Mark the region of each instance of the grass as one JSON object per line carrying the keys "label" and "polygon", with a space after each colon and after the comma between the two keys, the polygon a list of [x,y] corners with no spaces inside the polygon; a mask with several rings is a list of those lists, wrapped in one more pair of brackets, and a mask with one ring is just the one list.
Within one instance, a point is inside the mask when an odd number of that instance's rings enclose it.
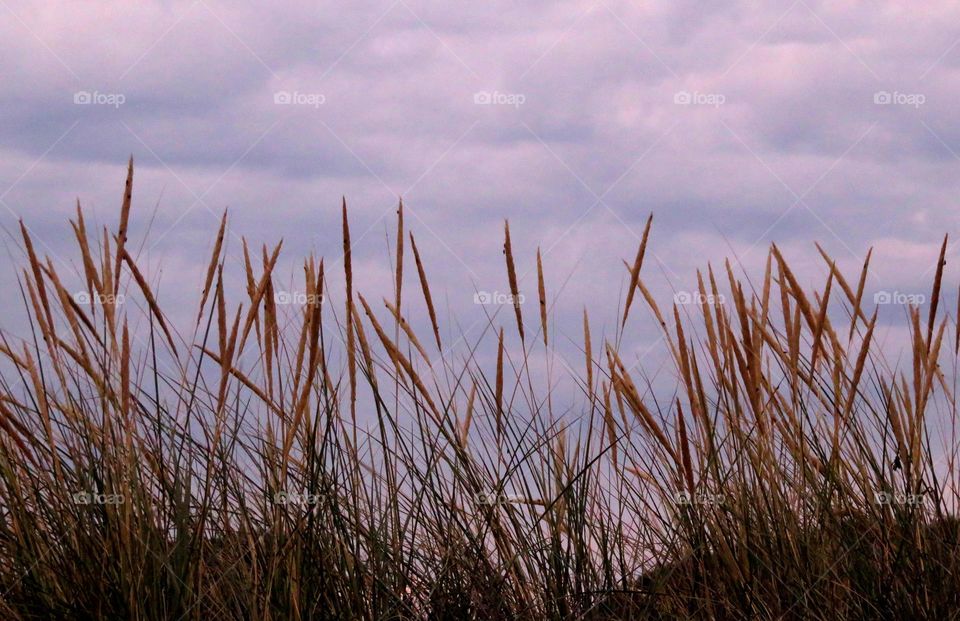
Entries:
{"label": "grass", "polygon": [[[398,217],[395,288],[382,308],[353,279],[347,206],[343,204],[344,305],[331,303],[327,278],[331,263],[309,256],[303,263],[305,302],[291,313],[278,306],[274,271],[281,248],[243,249],[243,265],[227,264],[224,215],[206,273],[193,334],[176,332],[127,244],[133,170],[131,162],[118,230],[89,231],[79,206],[73,224],[84,294],[70,292],[51,258],[40,257],[25,224],[20,292],[31,331],[24,339],[0,335],[0,611],[5,619],[297,619],[952,618],[960,608],[954,373],[960,334],[940,306],[945,240],[926,311],[908,307],[909,346],[893,367],[876,346],[877,313],[863,300],[869,257],[857,277],[846,278],[824,252],[829,277],[821,291],[805,291],[777,248],[771,247],[760,286],[739,280],[730,265],[700,274],[693,305],[658,307],[641,274],[652,221],[626,274],[630,285],[615,335],[597,339],[584,312],[581,370],[572,373],[583,408],[559,404],[530,360],[550,345],[544,263],[537,252],[537,310],[519,303],[518,259],[505,227],[504,273],[514,302],[463,355],[448,355],[420,251]],[[619,349],[632,323],[658,321],[678,381],[674,398],[657,401],[642,369],[633,367]],[[235,270],[246,280],[246,299],[230,303],[225,292],[224,271]],[[431,330],[418,336],[403,313],[415,303],[426,309]],[[408,238],[418,279],[404,282],[402,265]]]}

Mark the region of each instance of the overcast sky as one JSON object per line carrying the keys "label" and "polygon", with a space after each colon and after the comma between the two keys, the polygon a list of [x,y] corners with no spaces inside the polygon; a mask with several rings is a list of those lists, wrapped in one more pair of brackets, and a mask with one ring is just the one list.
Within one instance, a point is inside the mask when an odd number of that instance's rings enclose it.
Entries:
{"label": "overcast sky", "polygon": [[[777,242],[810,285],[822,286],[823,268],[812,242],[819,241],[846,270],[857,271],[869,246],[875,251],[867,292],[926,292],[942,235],[956,230],[960,151],[960,117],[956,113],[960,57],[960,6],[952,2],[813,2],[590,1],[461,3],[402,0],[260,4],[229,2],[69,2],[0,0],[0,220],[10,257],[21,257],[11,237],[21,216],[53,260],[76,266],[67,220],[78,198],[92,220],[115,227],[128,155],[137,163],[131,236],[140,248],[163,299],[192,313],[220,213],[230,207],[230,252],[236,257],[240,235],[257,244],[285,239],[284,275],[294,276],[301,257],[312,250],[338,266],[340,196],[350,204],[359,290],[388,296],[392,288],[386,238],[394,235],[396,203],[401,195],[451,333],[467,332],[485,309],[473,304],[474,292],[508,291],[502,255],[503,219],[509,218],[524,289],[535,296],[535,251],[542,248],[559,343],[579,336],[579,313],[586,304],[599,322],[611,327],[624,283],[623,259],[633,257],[647,214],[655,216],[646,276],[666,305],[672,292],[692,289],[697,267],[737,256],[752,276],[760,279],[768,243]],[[636,355],[656,343],[656,330],[637,326]],[[5,260],[0,285],[13,286],[16,267]],[[415,271],[407,271],[410,296],[416,296]],[[903,311],[889,310],[891,326]]]}

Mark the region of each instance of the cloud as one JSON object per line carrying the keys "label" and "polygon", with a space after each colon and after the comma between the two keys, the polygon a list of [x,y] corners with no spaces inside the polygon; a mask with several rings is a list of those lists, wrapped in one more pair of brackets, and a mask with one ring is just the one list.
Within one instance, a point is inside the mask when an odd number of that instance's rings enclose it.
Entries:
{"label": "cloud", "polygon": [[[509,217],[526,269],[538,247],[550,249],[548,271],[554,290],[564,289],[555,311],[574,333],[581,306],[594,303],[610,326],[623,278],[621,259],[632,256],[647,213],[655,213],[650,282],[662,294],[694,284],[695,269],[737,252],[753,270],[762,270],[768,242],[791,248],[812,279],[822,266],[811,241],[818,240],[855,272],[870,245],[875,247],[877,285],[903,283],[918,264],[933,263],[941,234],[955,228],[960,128],[953,112],[960,57],[953,30],[958,11],[952,3],[934,2],[921,14],[900,1],[865,7],[858,3],[780,2],[767,5],[597,1],[459,4],[406,0],[349,4],[292,2],[269,9],[202,0],[146,4],[106,3],[90,6],[10,2],[0,26],[0,62],[5,80],[0,95],[0,220],[8,231],[24,216],[51,253],[69,255],[70,235],[64,220],[77,197],[102,223],[114,222],[127,155],[138,161],[133,234],[157,236],[151,256],[194,274],[204,262],[220,211],[229,206],[233,231],[257,246],[283,238],[294,274],[299,256],[311,251],[338,259],[339,197],[347,195],[357,242],[356,257],[374,288],[385,284],[386,246],[398,195],[403,194],[432,279],[455,315],[472,316],[474,287],[503,288],[502,220]],[[92,103],[75,103],[79,92],[90,93]]]}

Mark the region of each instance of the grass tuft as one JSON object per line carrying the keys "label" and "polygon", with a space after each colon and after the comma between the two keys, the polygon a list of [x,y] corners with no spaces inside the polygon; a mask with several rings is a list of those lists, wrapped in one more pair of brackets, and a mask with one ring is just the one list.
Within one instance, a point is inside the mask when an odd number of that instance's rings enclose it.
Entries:
{"label": "grass tuft", "polygon": [[[275,271],[282,245],[251,252],[244,240],[242,266],[227,261],[226,212],[214,237],[192,334],[181,335],[128,245],[134,168],[130,162],[117,231],[89,231],[79,204],[72,225],[79,261],[77,274],[64,273],[36,247],[21,222],[25,266],[18,276],[28,334],[0,333],[0,608],[3,619],[398,619],[951,618],[960,607],[960,526],[957,510],[956,358],[960,343],[955,319],[942,315],[946,237],[940,253],[928,308],[907,307],[908,347],[896,365],[886,362],[877,344],[878,314],[863,303],[870,252],[856,278],[847,278],[821,247],[827,275],[823,288],[804,288],[777,246],[770,248],[763,280],[756,288],[732,270],[697,272],[696,302],[660,308],[641,275],[653,217],[627,270],[629,290],[612,339],[592,329],[583,311],[583,373],[569,369],[580,392],[555,413],[553,366],[535,364],[525,344],[517,256],[505,223],[503,252],[521,350],[515,352],[494,313],[484,337],[461,355],[445,349],[422,256],[398,209],[394,290],[379,318],[354,280],[347,203],[342,203],[345,312],[334,310],[322,258],[303,261],[304,305],[280,306]],[[666,344],[677,387],[669,399],[658,399],[646,372],[620,349],[631,310],[636,324],[641,297]],[[409,319],[418,302],[401,297],[405,240],[409,240],[432,336],[440,355],[432,359]],[[540,330],[548,358],[562,326],[549,319],[543,257],[536,251]],[[242,301],[229,300],[224,278],[235,271],[244,284]]]}

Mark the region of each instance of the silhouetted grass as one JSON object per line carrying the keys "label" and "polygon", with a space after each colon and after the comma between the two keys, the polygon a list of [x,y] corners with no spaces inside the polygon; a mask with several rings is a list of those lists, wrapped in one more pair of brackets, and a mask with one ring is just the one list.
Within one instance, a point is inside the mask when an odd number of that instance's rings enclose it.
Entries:
{"label": "silhouetted grass", "polygon": [[[527,362],[549,345],[545,263],[537,252],[537,310],[524,316],[508,226],[503,256],[514,312],[485,332],[498,346],[489,368],[474,343],[457,358],[446,354],[423,260],[409,235],[418,278],[403,287],[404,227],[398,221],[395,290],[381,308],[353,277],[347,207],[343,203],[343,261],[304,260],[303,301],[292,317],[278,309],[274,273],[281,247],[243,250],[243,265],[227,264],[224,219],[215,240],[192,335],[176,332],[126,243],[132,192],[132,162],[117,232],[88,230],[79,206],[73,223],[84,286],[81,296],[67,288],[52,259],[39,256],[26,226],[21,227],[27,260],[19,289],[32,330],[25,340],[4,333],[0,342],[0,610],[8,619],[298,619],[951,618],[959,607],[955,376],[945,376],[940,364],[957,358],[957,325],[938,309],[943,272],[942,251],[926,316],[909,307],[910,346],[900,367],[889,367],[872,340],[878,317],[863,300],[868,264],[854,281],[846,279],[824,252],[831,273],[822,291],[804,290],[775,246],[757,290],[727,267],[701,275],[690,305],[659,308],[641,276],[651,220],[628,272],[630,288],[616,334],[598,339],[584,313],[582,411],[558,402]],[[625,361],[618,346],[644,303],[660,326],[678,378],[675,400],[656,402],[642,372]],[[416,335],[402,313],[418,286],[433,334]],[[331,305],[325,277],[332,264],[345,271],[346,305]],[[246,281],[246,300],[230,303],[224,290],[224,270],[236,270]],[[503,329],[516,329],[521,349],[513,351]],[[931,411],[948,417],[949,429],[929,423]],[[843,308],[847,322],[833,324],[830,305]]]}

